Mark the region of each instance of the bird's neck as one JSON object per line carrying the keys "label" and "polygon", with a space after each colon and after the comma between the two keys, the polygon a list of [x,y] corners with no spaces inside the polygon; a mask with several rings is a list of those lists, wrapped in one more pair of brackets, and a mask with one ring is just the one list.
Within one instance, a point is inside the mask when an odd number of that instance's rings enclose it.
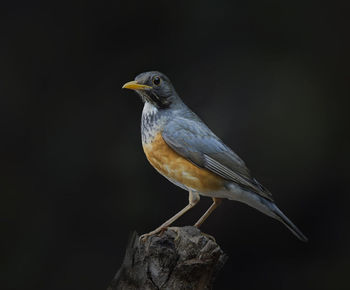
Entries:
{"label": "bird's neck", "polygon": [[145,102],[142,114],[141,127],[142,141],[145,145],[152,141],[156,134],[162,131],[164,127],[167,123],[175,118],[185,116],[189,113],[192,118],[194,114],[184,103],[178,101],[175,105],[173,104],[171,108],[167,109],[160,109],[151,103]]}
{"label": "bird's neck", "polygon": [[152,104],[148,102],[145,102],[142,114],[141,125],[142,144],[147,144],[151,142],[157,133],[162,130],[163,127],[165,122],[165,118],[164,117],[158,108]]}
{"label": "bird's neck", "polygon": [[148,102],[145,102],[144,105],[142,113],[142,116],[152,116],[157,115],[159,111],[157,107],[152,104]]}

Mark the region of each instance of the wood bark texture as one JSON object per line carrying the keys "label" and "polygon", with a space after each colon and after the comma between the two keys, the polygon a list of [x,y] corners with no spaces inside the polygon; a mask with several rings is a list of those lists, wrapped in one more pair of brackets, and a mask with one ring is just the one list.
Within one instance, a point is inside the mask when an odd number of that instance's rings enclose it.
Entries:
{"label": "wood bark texture", "polygon": [[226,261],[227,257],[216,243],[212,237],[204,234],[195,227],[188,226],[186,227],[173,227],[169,228],[159,236],[155,235],[150,237],[145,241],[140,241],[136,232],[133,233],[127,247],[123,263],[107,290],[132,289],[144,289],[148,290],[159,289],[212,289],[214,280]]}

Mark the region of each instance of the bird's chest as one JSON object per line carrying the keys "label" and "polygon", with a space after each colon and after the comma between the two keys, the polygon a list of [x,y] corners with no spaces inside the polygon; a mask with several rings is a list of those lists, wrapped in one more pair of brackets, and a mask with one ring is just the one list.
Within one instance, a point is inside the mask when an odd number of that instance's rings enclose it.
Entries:
{"label": "bird's chest", "polygon": [[142,123],[142,143],[145,154],[148,160],[155,169],[173,183],[185,189],[191,189],[202,193],[206,193],[211,191],[215,191],[221,188],[223,184],[223,180],[217,175],[207,170],[197,166],[176,152],[166,143],[161,134],[163,128],[160,120],[154,119],[153,122],[149,122],[153,118],[143,116]]}

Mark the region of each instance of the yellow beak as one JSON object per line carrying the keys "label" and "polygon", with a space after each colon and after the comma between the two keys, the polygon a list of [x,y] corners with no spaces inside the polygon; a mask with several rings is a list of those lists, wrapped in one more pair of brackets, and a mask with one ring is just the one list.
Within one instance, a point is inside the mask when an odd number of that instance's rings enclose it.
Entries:
{"label": "yellow beak", "polygon": [[135,81],[132,81],[125,83],[122,88],[134,90],[145,90],[152,89],[152,87],[150,86],[140,84]]}

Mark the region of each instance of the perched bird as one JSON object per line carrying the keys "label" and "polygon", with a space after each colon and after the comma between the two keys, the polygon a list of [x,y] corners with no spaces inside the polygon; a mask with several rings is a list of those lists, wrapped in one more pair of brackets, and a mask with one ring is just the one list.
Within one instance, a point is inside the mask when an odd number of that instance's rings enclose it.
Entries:
{"label": "perched bird", "polygon": [[189,204],[179,212],[153,231],[141,237],[144,238],[162,231],[198,203],[201,195],[213,198],[213,203],[200,219],[194,224],[198,228],[218,206],[224,198],[242,202],[281,222],[298,238],[302,241],[308,241],[305,236],[281,211],[275,204],[270,192],[251,176],[249,171],[242,159],[220,140],[204,123],[198,116],[187,107],[178,95],[168,77],[158,71],[150,71],[138,75],[135,80],[124,84],[122,88],[134,90],[140,95],[144,105],[141,124],[142,144],[147,159],[156,170],[171,182],[189,192]]}

